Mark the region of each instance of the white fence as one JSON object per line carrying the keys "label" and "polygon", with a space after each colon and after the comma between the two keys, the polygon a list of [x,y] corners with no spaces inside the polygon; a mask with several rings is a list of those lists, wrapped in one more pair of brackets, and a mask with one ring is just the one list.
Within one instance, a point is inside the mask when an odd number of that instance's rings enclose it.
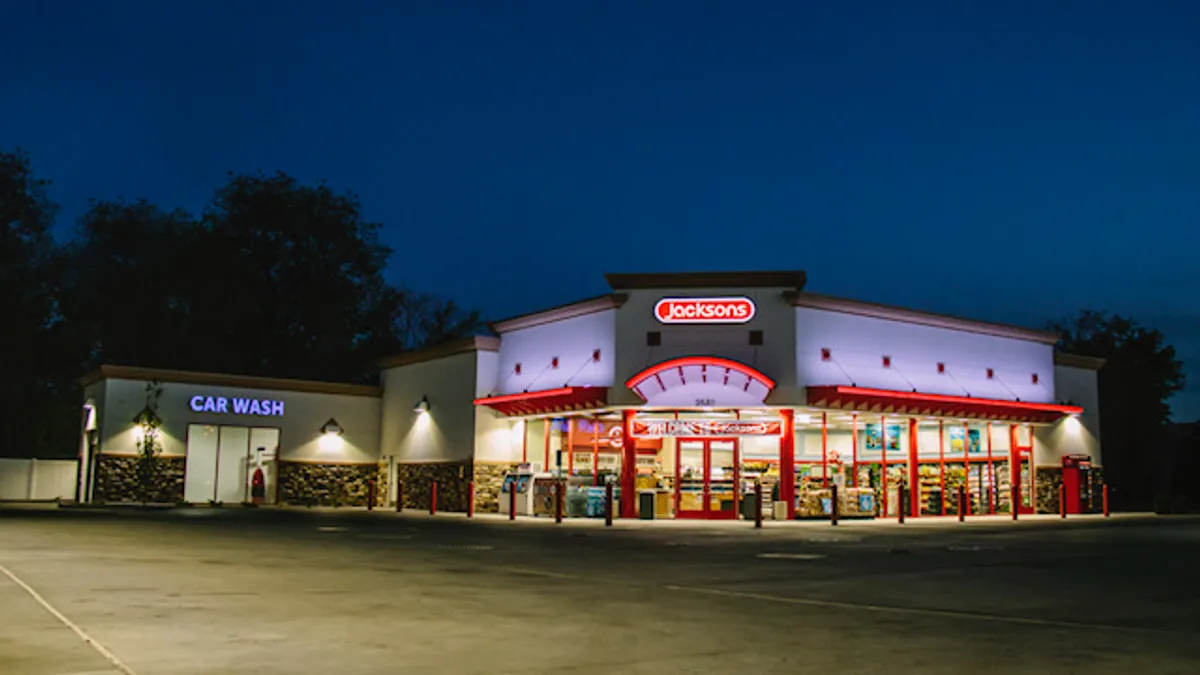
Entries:
{"label": "white fence", "polygon": [[75,499],[78,460],[51,460],[0,458],[0,500],[13,500],[20,501],[64,499],[71,500]]}

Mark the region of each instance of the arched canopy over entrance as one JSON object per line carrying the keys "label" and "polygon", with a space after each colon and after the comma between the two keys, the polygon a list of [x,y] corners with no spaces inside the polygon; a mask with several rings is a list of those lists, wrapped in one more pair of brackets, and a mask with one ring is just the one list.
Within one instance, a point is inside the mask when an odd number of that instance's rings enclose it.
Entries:
{"label": "arched canopy over entrance", "polygon": [[739,362],[718,357],[692,356],[673,359],[648,367],[627,380],[626,386],[638,394],[649,406],[674,407],[728,407],[761,406],[776,383],[760,371]]}

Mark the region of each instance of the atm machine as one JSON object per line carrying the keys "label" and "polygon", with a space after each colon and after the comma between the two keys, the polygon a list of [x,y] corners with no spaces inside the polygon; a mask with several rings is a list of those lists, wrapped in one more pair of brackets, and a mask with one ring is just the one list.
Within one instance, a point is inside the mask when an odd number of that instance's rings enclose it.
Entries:
{"label": "atm machine", "polygon": [[1093,509],[1093,484],[1091,472],[1091,461],[1089,455],[1067,455],[1063,457],[1062,478],[1065,498],[1066,513],[1071,514],[1091,513]]}

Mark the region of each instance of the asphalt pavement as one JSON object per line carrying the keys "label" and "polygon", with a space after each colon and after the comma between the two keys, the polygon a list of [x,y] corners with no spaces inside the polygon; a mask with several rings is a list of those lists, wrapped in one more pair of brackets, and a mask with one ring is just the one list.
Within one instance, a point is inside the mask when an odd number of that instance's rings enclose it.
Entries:
{"label": "asphalt pavement", "polygon": [[785,673],[1181,673],[1200,673],[1200,586],[1193,581],[1200,559],[1200,519],[1151,517],[1003,520],[886,523],[770,523],[759,531],[747,523],[568,523],[531,522],[297,509],[78,510],[0,506],[0,673],[27,675],[286,673]]}

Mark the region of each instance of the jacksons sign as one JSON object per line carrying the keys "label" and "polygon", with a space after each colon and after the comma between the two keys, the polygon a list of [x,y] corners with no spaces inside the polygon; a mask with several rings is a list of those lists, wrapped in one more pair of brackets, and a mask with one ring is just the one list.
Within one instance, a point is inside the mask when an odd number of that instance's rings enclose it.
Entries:
{"label": "jacksons sign", "polygon": [[740,324],[748,322],[755,316],[756,307],[753,301],[746,297],[728,297],[724,298],[662,298],[655,304],[654,315],[659,322],[666,324]]}
{"label": "jacksons sign", "polygon": [[632,420],[631,432],[633,436],[648,437],[679,436],[688,437],[768,436],[782,436],[782,422],[769,420],[765,421],[738,420],[642,420]]}
{"label": "jacksons sign", "polygon": [[278,400],[212,396],[197,395],[190,398],[189,406],[193,412],[199,412],[280,417],[284,416],[284,401]]}

